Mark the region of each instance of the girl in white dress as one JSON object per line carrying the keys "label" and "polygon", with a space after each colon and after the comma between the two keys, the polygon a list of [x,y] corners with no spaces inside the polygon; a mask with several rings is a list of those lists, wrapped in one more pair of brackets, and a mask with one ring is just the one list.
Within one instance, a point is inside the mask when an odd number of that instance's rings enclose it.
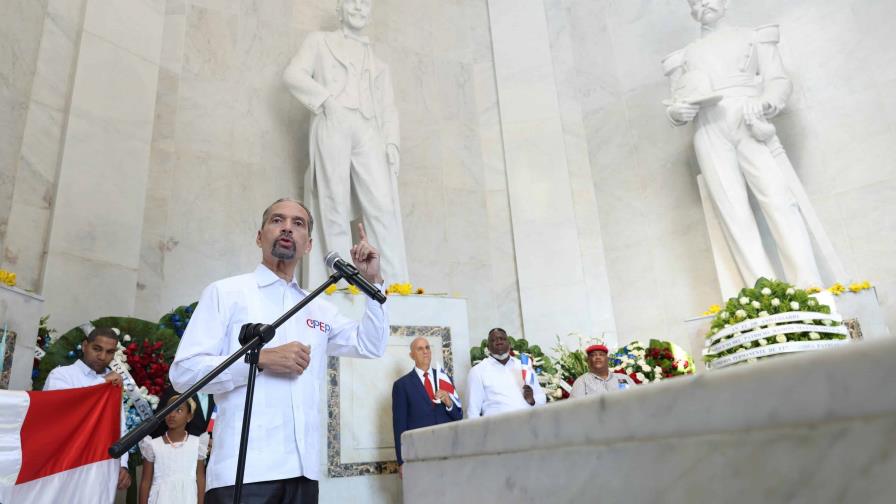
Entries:
{"label": "girl in white dress", "polygon": [[[208,434],[197,436],[189,435],[186,429],[187,423],[192,419],[196,404],[193,399],[189,399],[164,418],[169,429],[162,436],[154,439],[148,436],[139,442],[139,446],[144,459],[139,496],[139,504],[202,504],[204,500],[205,480],[205,464],[208,448]],[[175,395],[169,399],[169,404],[180,396]]]}

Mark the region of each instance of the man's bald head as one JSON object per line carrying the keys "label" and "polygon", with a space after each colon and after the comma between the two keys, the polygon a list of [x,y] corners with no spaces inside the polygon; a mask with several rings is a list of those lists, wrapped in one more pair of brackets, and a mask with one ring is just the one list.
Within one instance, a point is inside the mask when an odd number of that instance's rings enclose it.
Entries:
{"label": "man's bald head", "polygon": [[415,363],[416,367],[424,371],[430,369],[432,355],[429,341],[424,337],[418,337],[411,341],[409,355]]}

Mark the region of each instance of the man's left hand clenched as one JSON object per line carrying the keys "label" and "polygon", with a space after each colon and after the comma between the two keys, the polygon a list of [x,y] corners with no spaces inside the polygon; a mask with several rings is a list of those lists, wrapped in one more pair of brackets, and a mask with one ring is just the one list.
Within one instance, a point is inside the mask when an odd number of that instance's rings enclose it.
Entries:
{"label": "man's left hand clenched", "polygon": [[382,284],[384,281],[380,273],[380,254],[367,240],[367,236],[362,222],[358,224],[360,242],[352,246],[350,251],[353,263],[365,279],[374,284]]}

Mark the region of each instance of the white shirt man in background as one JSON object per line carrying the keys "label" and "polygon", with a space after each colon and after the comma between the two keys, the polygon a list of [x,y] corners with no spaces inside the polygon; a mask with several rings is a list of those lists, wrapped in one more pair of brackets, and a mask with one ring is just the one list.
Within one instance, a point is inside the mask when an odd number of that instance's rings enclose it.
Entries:
{"label": "white shirt man in background", "polygon": [[[81,345],[82,351],[82,357],[71,365],[58,367],[52,370],[48,375],[43,388],[46,391],[86,387],[106,383],[111,383],[121,386],[122,382],[122,377],[108,368],[115,355],[118,343],[118,336],[111,328],[95,328],[87,336]],[[120,458],[120,468],[117,480],[110,480],[108,491],[103,493],[103,497],[98,496],[97,502],[106,502],[111,503],[114,499],[116,489],[127,489],[131,483],[128,467],[128,452]],[[121,423],[121,430],[122,434],[126,433],[125,420],[125,414],[122,410]]]}
{"label": "white shirt man in background", "polygon": [[494,327],[488,334],[488,356],[471,370],[468,377],[468,398],[467,416],[472,418],[529,408],[546,403],[546,396],[538,381],[534,379],[534,385],[523,384],[523,366],[518,358],[510,356],[510,345],[506,330]]}

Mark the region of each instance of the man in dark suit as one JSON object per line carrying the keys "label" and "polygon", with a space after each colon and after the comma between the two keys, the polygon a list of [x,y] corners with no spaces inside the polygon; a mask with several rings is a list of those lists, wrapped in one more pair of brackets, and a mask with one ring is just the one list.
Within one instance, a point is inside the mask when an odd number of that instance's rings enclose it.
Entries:
{"label": "man in dark suit", "polygon": [[[397,460],[399,464],[399,476],[403,474],[403,460],[401,454],[401,434],[408,430],[460,420],[463,416],[459,401],[454,401],[457,397],[452,390],[447,390],[444,383],[440,386],[439,374],[446,380],[451,378],[431,368],[431,348],[426,338],[418,337],[410,345],[410,356],[414,361],[416,367],[393,383],[392,398],[393,427]],[[453,382],[447,386],[453,387]]]}

